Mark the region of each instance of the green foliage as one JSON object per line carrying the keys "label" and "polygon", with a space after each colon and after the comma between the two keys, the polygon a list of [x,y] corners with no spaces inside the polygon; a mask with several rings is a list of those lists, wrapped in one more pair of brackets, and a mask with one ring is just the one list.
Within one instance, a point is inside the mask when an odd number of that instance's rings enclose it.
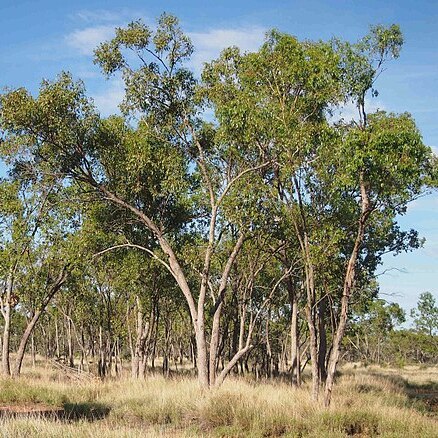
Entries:
{"label": "green foliage", "polygon": [[[302,127],[302,120],[317,120],[329,103],[334,103],[339,95],[339,86],[337,64],[337,56],[327,44],[321,43],[300,42],[291,36],[274,31],[268,35],[265,43],[259,51],[242,55],[237,48],[230,48],[223,51],[220,58],[206,65],[203,74],[203,94],[214,106],[216,116],[220,124],[220,134],[226,141],[235,143],[237,148],[239,144],[243,144],[253,148],[255,143],[267,153],[270,147],[283,148],[284,153],[298,153],[306,144],[306,128]],[[274,150],[273,154],[281,152]]]}
{"label": "green foliage", "polygon": [[140,122],[136,129],[130,128],[121,117],[111,117],[102,121],[99,133],[98,148],[96,152],[104,177],[107,188],[121,195],[127,201],[141,206],[148,215],[159,223],[165,228],[176,227],[183,222],[189,220],[191,209],[189,194],[193,186],[193,179],[189,173],[189,163],[186,156],[169,142],[159,141],[154,134],[152,128],[145,122]]}
{"label": "green foliage", "polygon": [[396,330],[389,333],[390,337],[387,341],[387,350],[388,362],[392,362],[404,365],[415,363],[428,363],[432,364],[437,362],[438,358],[437,351],[437,342],[436,337],[432,337],[428,334],[415,332],[411,330]]}
{"label": "green foliage", "polygon": [[393,23],[391,26],[386,27],[382,25],[374,25],[370,27],[370,33],[360,42],[364,49],[368,51],[368,56],[379,55],[379,61],[391,58],[398,58],[400,53],[401,48],[404,42],[404,39],[400,27]]}
{"label": "green foliage", "polygon": [[2,180],[0,183],[0,216],[3,221],[9,217],[20,212],[22,206],[19,200],[17,193],[18,193],[19,186],[18,182],[12,183],[6,180]]}
{"label": "green foliage", "polygon": [[405,313],[401,307],[396,303],[387,303],[381,299],[377,299],[366,303],[366,308],[359,314],[357,323],[360,330],[369,335],[374,335],[384,337],[397,326],[405,322]]}
{"label": "green foliage", "polygon": [[[95,63],[99,65],[105,75],[109,76],[121,71],[125,85],[126,97],[122,106],[125,111],[140,111],[161,123],[171,122],[176,117],[184,117],[184,112],[190,113],[191,101],[195,82],[191,73],[180,66],[182,62],[191,56],[193,49],[190,39],[180,30],[178,19],[172,15],[164,14],[158,19],[158,27],[154,32],[139,20],[129,23],[126,28],[116,28],[116,37],[109,41],[101,44],[95,51]],[[130,65],[130,57],[126,51],[133,53],[139,65],[135,66]]]}
{"label": "green foliage", "polygon": [[420,295],[417,305],[417,308],[411,310],[411,316],[414,320],[414,324],[417,331],[433,336],[438,335],[438,306],[436,305],[436,301],[432,293],[428,292],[425,292]]}
{"label": "green foliage", "polygon": [[[343,80],[345,97],[352,100],[362,112],[361,116],[364,116],[363,109],[366,94],[371,90],[373,96],[377,96],[378,92],[373,87],[376,80],[382,71],[382,65],[389,60],[398,58],[404,41],[399,25],[393,25],[386,27],[382,25],[371,26],[369,34],[356,43],[352,44],[335,38],[332,43],[340,57],[340,64]],[[366,116],[361,122],[366,123]]]}
{"label": "green foliage", "polygon": [[[171,335],[191,343],[192,330],[203,335],[207,351],[216,310],[223,305],[219,352],[224,361],[236,352],[238,337],[253,330],[257,346],[253,358],[273,348],[278,357],[291,319],[291,299],[299,297],[299,323],[308,311],[308,321],[326,325],[327,340],[333,339],[336,325],[347,282],[351,282],[355,319],[352,329],[360,341],[367,336],[378,355],[387,347],[384,336],[397,336],[393,328],[405,319],[401,308],[378,300],[374,274],[385,252],[397,253],[418,248],[423,243],[415,230],[401,230],[396,216],[406,212],[407,204],[436,183],[438,171],[436,158],[424,143],[413,118],[407,113],[366,112],[365,98],[378,92],[373,88],[385,62],[398,57],[404,40],[398,25],[372,27],[369,34],[355,44],[343,41],[303,41],[275,30],[268,33],[261,48],[253,53],[242,53],[237,47],[227,48],[204,68],[200,82],[184,65],[194,50],[175,17],[163,13],[154,29],[137,20],[115,30],[115,37],[96,48],[95,60],[105,76],[120,75],[126,89],[121,116],[100,117],[81,82],[62,72],[54,81],[43,81],[36,97],[22,87],[0,95],[1,157],[12,167],[9,179],[0,182],[0,278],[3,283],[12,269],[20,296],[19,314],[25,317],[33,313],[57,272],[66,265],[71,275],[46,320],[62,315],[77,324],[76,337],[87,335],[94,349],[96,329],[109,350],[120,343],[125,354],[133,348],[132,335],[136,306],[142,318],[149,314],[162,352],[169,349]],[[436,307],[432,297],[424,295],[414,316],[418,330],[435,334]],[[368,422],[367,413],[358,410],[356,418],[333,419],[333,430],[347,432],[345,424],[358,424],[359,433],[375,434],[377,419],[370,418],[371,429],[359,426]],[[360,117],[359,123],[333,122],[331,115],[350,101],[357,105]],[[250,414],[250,421],[268,432],[275,431],[282,417],[267,424]],[[184,327],[188,304],[194,327]],[[246,428],[226,421],[225,427]],[[205,113],[211,110],[215,116],[213,122]],[[168,418],[154,411],[159,421]],[[387,355],[402,357],[401,350]],[[244,243],[236,247],[241,235]]]}

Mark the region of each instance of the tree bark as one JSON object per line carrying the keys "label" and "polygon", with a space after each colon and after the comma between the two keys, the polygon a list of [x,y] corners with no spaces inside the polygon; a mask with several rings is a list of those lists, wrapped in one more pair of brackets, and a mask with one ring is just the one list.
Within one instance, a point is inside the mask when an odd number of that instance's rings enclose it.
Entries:
{"label": "tree bark", "polygon": [[296,293],[292,293],[292,296],[290,300],[292,308],[291,309],[291,378],[293,386],[300,386],[301,382],[299,357],[300,359],[299,344],[298,315],[298,299]]}
{"label": "tree bark", "polygon": [[67,278],[67,266],[64,266],[61,270],[58,276],[54,282],[50,287],[39,308],[35,312],[31,320],[29,321],[20,341],[14,368],[13,375],[18,376],[20,375],[23,360],[26,348],[29,338],[33,333],[35,327],[42,313],[46,310],[47,306],[54,296],[62,286],[65,282]]}
{"label": "tree bark", "polygon": [[354,286],[356,265],[360,250],[361,245],[363,241],[366,223],[371,211],[370,206],[370,202],[366,184],[364,180],[363,171],[360,175],[361,207],[361,213],[358,225],[357,234],[354,245],[346,270],[344,282],[343,292],[341,300],[341,308],[338,325],[333,341],[332,348],[327,368],[327,378],[325,388],[325,396],[324,403],[327,408],[330,405],[332,392],[334,383],[334,379],[340,355],[340,349],[343,337],[345,332],[348,319],[349,300]]}
{"label": "tree bark", "polygon": [[58,321],[56,317],[55,318],[55,334],[56,352],[56,358],[58,358],[59,360],[60,354],[60,349],[59,336],[58,325]]}
{"label": "tree bark", "polygon": [[319,335],[318,358],[318,366],[319,378],[322,385],[325,381],[327,376],[326,366],[327,346],[327,337],[325,319],[327,298],[325,297],[320,300],[318,307],[318,319]]}
{"label": "tree bark", "polygon": [[136,337],[132,360],[132,367],[131,374],[133,378],[143,377],[143,374],[141,372],[142,365],[142,361],[144,354],[145,343],[149,330],[149,321],[144,321],[144,314],[140,298],[136,295],[136,305],[137,309],[136,322]]}
{"label": "tree bark", "polygon": [[4,319],[3,337],[2,346],[2,372],[4,376],[10,376],[11,372],[10,367],[10,341],[11,319],[11,302],[12,292],[14,280],[14,267],[10,271],[7,278],[4,297],[2,297],[0,304],[1,308],[1,312]]}
{"label": "tree bark", "polygon": [[28,324],[23,334],[17,351],[17,355],[14,367],[13,374],[15,376],[19,376],[21,372],[22,364],[26,348],[29,338],[33,332],[35,326],[42,312],[39,310],[36,311],[31,320]]}
{"label": "tree bark", "polygon": [[11,372],[10,367],[10,333],[11,311],[11,307],[10,302],[6,302],[4,308],[4,326],[3,331],[2,354],[2,372],[4,376],[10,376]]}

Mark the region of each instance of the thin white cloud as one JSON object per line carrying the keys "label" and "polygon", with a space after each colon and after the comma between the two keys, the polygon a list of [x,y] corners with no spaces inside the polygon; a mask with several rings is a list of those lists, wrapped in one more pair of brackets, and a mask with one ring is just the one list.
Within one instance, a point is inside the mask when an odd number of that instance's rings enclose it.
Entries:
{"label": "thin white cloud", "polygon": [[98,71],[98,69],[91,70],[92,66],[88,65],[84,65],[83,68],[79,68],[76,73],[76,76],[83,80],[94,79],[100,79],[102,78],[102,74]]}
{"label": "thin white cloud", "polygon": [[239,28],[230,28],[214,29],[204,32],[194,32],[188,33],[195,47],[195,51],[190,62],[191,67],[199,74],[202,70],[203,64],[217,57],[223,49],[232,46],[238,46],[242,52],[249,51],[254,51],[258,49],[262,43],[267,29],[262,27],[243,27]]}
{"label": "thin white cloud", "polygon": [[77,24],[78,28],[73,31],[66,36],[66,40],[69,47],[73,48],[77,52],[83,55],[91,56],[95,48],[102,42],[109,39],[114,36],[115,28],[124,26],[129,22],[144,16],[141,12],[125,8],[118,10],[82,10],[72,16],[72,18]]}
{"label": "thin white cloud", "polygon": [[83,55],[92,56],[94,49],[96,49],[100,43],[111,38],[114,34],[114,25],[101,25],[84,28],[86,29],[75,30],[66,37],[67,44],[78,52]]}
{"label": "thin white cloud", "polygon": [[91,23],[95,24],[97,23],[112,22],[110,23],[119,22],[128,19],[136,18],[141,16],[143,14],[128,9],[124,9],[116,11],[103,9],[98,10],[82,10],[73,15],[73,19],[81,21],[87,23]]}
{"label": "thin white cloud", "polygon": [[204,50],[216,51],[232,45],[237,45],[244,51],[256,50],[260,45],[266,32],[266,29],[262,27],[248,27],[235,29],[231,28],[225,29],[215,29],[205,32],[193,32],[189,34],[193,42]]}
{"label": "thin white cloud", "polygon": [[102,116],[106,117],[113,114],[120,113],[118,106],[122,101],[124,97],[124,86],[122,80],[118,79],[114,79],[107,82],[105,87],[92,95],[95,104],[99,111]]}
{"label": "thin white cloud", "polygon": [[[241,27],[237,28],[230,28],[212,29],[205,32],[189,32],[188,35],[191,39],[195,48],[195,52],[192,57],[189,64],[199,75],[201,71],[204,63],[210,61],[218,56],[223,49],[232,46],[238,46],[243,52],[248,51],[254,51],[258,49],[262,43],[267,29],[262,27]],[[68,34],[65,38],[67,45],[81,55],[92,56],[94,49],[102,42],[111,38],[114,34],[114,28],[125,25],[128,21],[136,19],[141,15],[133,11],[127,10],[116,12],[107,10],[95,11],[84,10],[74,15],[74,18],[89,25],[84,28],[79,28]]]}
{"label": "thin white cloud", "polygon": [[[428,257],[434,258],[438,258],[438,243],[429,242],[428,244],[427,240],[424,248],[423,251]],[[429,273],[435,273],[436,271],[436,266],[433,266],[432,271],[431,271],[426,268],[428,274]]]}
{"label": "thin white cloud", "polygon": [[[240,47],[241,51],[248,51],[257,50],[263,41],[266,29],[258,27],[221,29],[215,29],[204,32],[194,32],[189,34],[196,49],[194,55],[190,61],[189,66],[195,70],[196,74],[200,74],[203,64],[217,57],[224,48],[235,45]],[[95,48],[102,42],[111,38],[114,34],[114,27],[124,25],[120,22],[109,24],[99,24],[76,30],[65,36],[68,46],[81,55],[92,56]],[[124,89],[123,82],[119,79],[115,79],[106,83],[105,87],[93,94],[94,103],[104,117],[119,112],[118,105],[122,102],[124,95]],[[98,13],[86,11],[80,13],[78,17],[86,21],[98,20]],[[101,20],[111,21],[121,17],[115,14],[102,12]],[[93,78],[95,73],[91,71],[86,75]]]}

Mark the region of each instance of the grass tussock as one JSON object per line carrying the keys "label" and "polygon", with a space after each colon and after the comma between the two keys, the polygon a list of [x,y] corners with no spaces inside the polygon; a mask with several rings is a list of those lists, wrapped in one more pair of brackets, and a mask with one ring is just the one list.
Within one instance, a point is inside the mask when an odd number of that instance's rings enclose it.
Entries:
{"label": "grass tussock", "polygon": [[37,380],[34,376],[0,381],[0,404],[40,403],[64,407],[67,418],[55,420],[34,417],[10,419],[0,418],[0,429],[3,437],[161,437],[337,437],[438,437],[438,412],[421,397],[437,390],[438,369],[396,371],[366,368],[368,369],[345,370],[337,383],[331,409],[324,409],[321,404],[312,402],[308,386],[296,389],[285,383],[253,383],[238,379],[228,379],[221,388],[209,391],[201,391],[195,380],[190,378],[169,380],[159,377],[150,377],[144,381],[127,380],[77,383],[46,378],[43,373]]}

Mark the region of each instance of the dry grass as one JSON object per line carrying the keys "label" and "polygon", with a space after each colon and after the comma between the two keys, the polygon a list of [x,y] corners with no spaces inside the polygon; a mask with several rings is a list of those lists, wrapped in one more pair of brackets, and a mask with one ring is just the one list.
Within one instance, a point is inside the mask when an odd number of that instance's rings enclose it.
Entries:
{"label": "dry grass", "polygon": [[140,382],[126,379],[121,381],[69,382],[51,371],[37,370],[17,380],[0,380],[0,404],[41,403],[56,406],[65,406],[67,419],[46,419],[34,417],[0,419],[0,437],[185,437],[329,437],[359,436],[364,437],[438,437],[438,417],[435,405],[419,396],[427,389],[433,394],[438,388],[438,368],[408,368],[401,370],[350,367],[345,369],[338,383],[331,408],[327,410],[311,401],[308,386],[295,390],[285,383],[276,382],[254,383],[238,379],[228,379],[221,389],[201,392],[194,379],[166,379],[156,376]]}

